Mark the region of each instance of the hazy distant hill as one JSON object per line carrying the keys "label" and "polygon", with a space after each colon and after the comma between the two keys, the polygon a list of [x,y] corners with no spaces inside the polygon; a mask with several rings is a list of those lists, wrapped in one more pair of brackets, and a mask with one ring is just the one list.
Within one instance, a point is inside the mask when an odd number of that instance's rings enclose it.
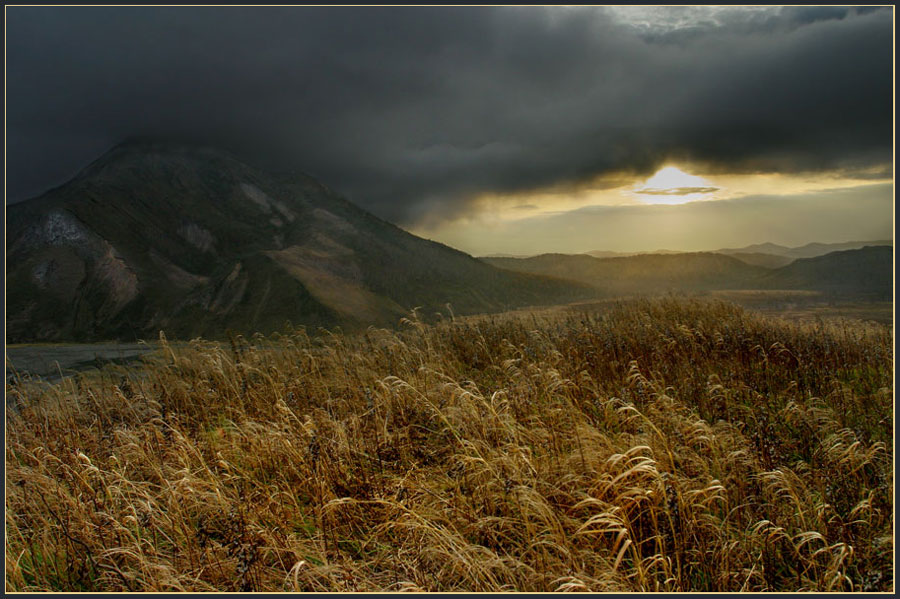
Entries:
{"label": "hazy distant hill", "polygon": [[671,290],[703,290],[747,287],[748,281],[758,280],[768,269],[748,264],[731,256],[713,253],[677,253],[673,254],[647,254],[616,258],[596,258],[589,255],[546,254],[525,259],[503,258],[484,259],[488,263],[499,267],[526,273],[550,275],[587,283],[608,294],[660,292]]}
{"label": "hazy distant hill", "polygon": [[873,241],[854,241],[839,243],[812,243],[798,247],[788,247],[771,243],[766,243],[747,246],[743,248],[727,248],[716,250],[716,252],[731,255],[739,253],[759,253],[770,254],[794,258],[807,258],[819,256],[842,250],[858,249],[868,246],[892,246],[893,242],[889,240],[877,240]]}
{"label": "hazy distant hill", "polygon": [[355,326],[394,323],[412,307],[444,311],[448,301],[458,313],[499,310],[515,306],[553,303],[585,297],[590,292],[585,286],[497,269],[452,248],[414,236],[352,205],[307,175],[280,176],[257,170],[218,150],[153,143],[130,143],[115,147],[66,184],[32,200],[7,207],[7,341],[46,340],[85,340],[155,336],[160,328],[177,337],[221,336],[227,328],[246,333],[279,329],[287,319],[297,324]]}
{"label": "hazy distant hill", "polygon": [[[874,241],[855,241],[840,243],[812,243],[798,247],[789,247],[768,242],[746,246],[742,248],[723,248],[712,252],[732,256],[750,265],[772,269],[786,266],[796,259],[820,256],[835,251],[862,248],[868,246],[892,246],[893,242],[889,240],[878,240]],[[628,257],[646,255],[663,255],[686,254],[691,253],[661,249],[661,250],[637,252],[622,252],[599,250],[589,251],[584,254],[599,258]],[[513,257],[520,258],[525,256],[501,255],[493,255],[487,257]]]}
{"label": "hazy distant hill", "polygon": [[490,254],[483,256],[478,257],[480,258],[525,258],[530,257],[530,255],[524,254],[497,253],[496,253]]}
{"label": "hazy distant hill", "polygon": [[661,250],[634,252],[621,252],[600,250],[596,250],[585,252],[585,254],[598,258],[628,257],[632,256],[649,254],[660,255],[686,253],[688,252],[677,251],[662,249]]}
{"label": "hazy distant hill", "polygon": [[771,269],[783,267],[793,262],[794,258],[787,256],[755,252],[738,252],[729,255],[751,265],[758,266]]}
{"label": "hazy distant hill", "polygon": [[772,243],[768,242],[765,243],[749,245],[742,248],[723,248],[714,251],[718,253],[730,255],[736,253],[758,253],[785,256],[788,256],[793,248]]}
{"label": "hazy distant hill", "polygon": [[776,268],[767,265],[749,264],[736,256],[714,253],[649,254],[617,258],[597,258],[584,254],[546,254],[525,259],[503,258],[484,259],[490,264],[515,271],[561,277],[590,284],[607,295],[664,292],[670,290],[695,291],[731,289],[797,289],[817,291],[858,299],[890,299],[892,290],[892,266],[893,248],[888,245],[834,252],[819,257],[795,260],[771,255],[765,256],[759,261],[767,261],[771,258],[791,260],[790,264]]}
{"label": "hazy distant hill", "polygon": [[889,246],[871,246],[860,249],[833,252],[822,256],[796,260],[789,265],[766,274],[760,281],[761,287],[773,289],[801,289],[822,291],[830,294],[882,300],[891,299],[893,290],[893,248]]}

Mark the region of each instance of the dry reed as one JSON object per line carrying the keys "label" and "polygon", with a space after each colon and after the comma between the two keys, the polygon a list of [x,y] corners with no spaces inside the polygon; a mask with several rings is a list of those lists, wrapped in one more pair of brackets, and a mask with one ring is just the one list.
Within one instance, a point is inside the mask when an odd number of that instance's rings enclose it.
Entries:
{"label": "dry reed", "polygon": [[308,334],[302,330],[220,344],[196,340],[181,348],[165,343],[145,367],[112,367],[51,385],[22,379],[7,387],[8,413],[6,451],[6,589],[13,591],[893,591],[893,339],[887,327],[852,322],[799,324],[747,312],[729,303],[663,299],[625,302],[600,313],[554,312],[445,320],[427,326],[414,314],[396,331],[370,329],[364,335]]}

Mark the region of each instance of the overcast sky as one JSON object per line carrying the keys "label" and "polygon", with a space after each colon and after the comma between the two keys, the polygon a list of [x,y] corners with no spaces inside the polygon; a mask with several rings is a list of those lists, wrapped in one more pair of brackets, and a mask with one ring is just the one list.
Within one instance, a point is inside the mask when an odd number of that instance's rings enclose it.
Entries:
{"label": "overcast sky", "polygon": [[[280,7],[254,8],[7,7],[7,201],[22,201],[63,182],[110,147],[131,136],[147,136],[222,145],[259,167],[307,171],[366,209],[414,231],[476,253],[522,246],[521,237],[552,210],[555,218],[581,223],[591,205],[636,220],[660,209],[626,194],[664,165],[676,164],[720,189],[744,176],[783,177],[785,193],[830,223],[845,213],[795,181],[829,177],[871,211],[856,219],[891,235],[892,206],[885,202],[885,182],[892,182],[893,8],[865,9],[833,7],[695,8]],[[813,218],[796,238],[836,241],[858,238],[863,227],[836,233]],[[724,209],[762,195],[731,186],[727,194],[707,198],[722,201],[723,222],[745,217]],[[588,249],[655,249],[648,235],[620,242],[581,239]],[[767,241],[765,225],[754,225],[747,243]],[[500,236],[494,244],[470,240],[481,232]],[[552,189],[558,203],[537,204]],[[691,203],[666,209],[691,211]]]}

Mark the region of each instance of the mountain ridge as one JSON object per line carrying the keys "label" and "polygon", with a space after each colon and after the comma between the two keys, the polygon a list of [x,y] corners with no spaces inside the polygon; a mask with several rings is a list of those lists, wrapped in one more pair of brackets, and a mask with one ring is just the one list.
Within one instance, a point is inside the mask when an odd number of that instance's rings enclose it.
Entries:
{"label": "mountain ridge", "polygon": [[[893,246],[893,240],[872,240],[868,241],[853,241],[832,243],[812,242],[802,246],[790,247],[769,242],[758,243],[738,248],[722,248],[711,250],[674,250],[664,249],[637,251],[594,250],[566,255],[588,255],[599,258],[629,257],[643,255],[662,255],[704,253],[718,253],[731,255],[755,265],[786,265],[792,259],[814,257],[836,251],[882,245]],[[539,254],[491,253],[478,256],[479,259],[502,258],[531,258],[548,253],[558,252],[546,252]]]}
{"label": "mountain ridge", "polygon": [[522,272],[547,275],[553,272],[559,276],[591,285],[607,295],[656,292],[681,289],[704,290],[727,288],[760,277],[767,269],[748,264],[731,256],[709,252],[667,254],[643,254],[632,256],[598,258],[585,254],[544,254],[526,259],[503,258],[485,259],[489,264]]}
{"label": "mountain ridge", "polygon": [[812,242],[801,246],[791,247],[770,243],[757,244],[739,248],[722,248],[715,251],[721,253],[731,254],[742,253],[764,253],[794,258],[810,258],[824,255],[836,251],[859,249],[868,246],[893,246],[893,240],[872,240],[870,241],[854,241],[831,243]]}
{"label": "mountain ridge", "polygon": [[489,258],[484,261],[502,268],[535,274],[553,274],[591,285],[605,295],[616,295],[670,291],[703,291],[733,289],[805,290],[820,291],[835,297],[869,300],[890,299],[893,287],[893,246],[867,246],[857,249],[841,250],[809,258],[798,258],[785,265],[774,268],[752,264],[735,256],[711,252],[668,254],[650,254],[605,258],[599,258],[584,254],[543,254],[524,259],[508,258]]}
{"label": "mountain ridge", "polygon": [[768,288],[816,290],[834,296],[868,300],[891,300],[893,289],[893,246],[875,245],[856,249],[841,250],[814,257],[797,259],[787,266],[769,272],[761,279],[761,285]]}
{"label": "mountain ridge", "polygon": [[458,314],[481,312],[588,297],[590,290],[583,285],[498,270],[458,250],[413,235],[357,207],[306,174],[265,173],[216,148],[156,142],[126,143],[110,149],[64,185],[7,208],[8,340],[88,340],[106,337],[132,338],[165,330],[174,337],[221,336],[229,329],[242,333],[271,332],[289,321],[299,325],[356,327],[393,324],[416,305],[435,312],[449,303]]}

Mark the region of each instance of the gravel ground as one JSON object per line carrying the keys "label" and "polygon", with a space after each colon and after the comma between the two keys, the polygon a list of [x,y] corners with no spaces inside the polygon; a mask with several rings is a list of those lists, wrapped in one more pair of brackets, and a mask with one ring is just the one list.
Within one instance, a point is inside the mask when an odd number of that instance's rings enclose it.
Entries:
{"label": "gravel ground", "polygon": [[16,372],[43,378],[52,381],[72,374],[77,371],[100,367],[107,363],[126,363],[156,349],[155,343],[151,345],[140,343],[119,343],[112,342],[92,344],[30,344],[6,346],[6,371],[8,376]]}

